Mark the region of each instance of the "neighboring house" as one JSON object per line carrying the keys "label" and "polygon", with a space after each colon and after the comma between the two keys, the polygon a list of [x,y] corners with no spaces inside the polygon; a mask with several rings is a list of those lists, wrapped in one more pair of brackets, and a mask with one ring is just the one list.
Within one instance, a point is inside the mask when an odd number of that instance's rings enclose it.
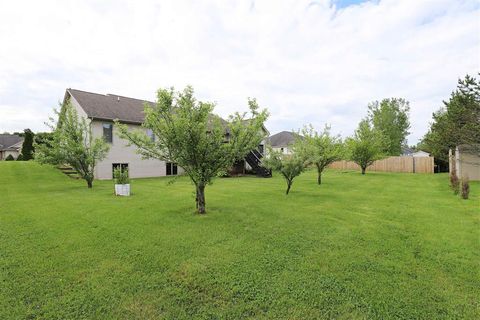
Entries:
{"label": "neighboring house", "polygon": [[480,181],[480,145],[473,146],[471,145],[460,145],[455,148],[455,155],[450,149],[450,170],[452,170],[452,166],[455,162],[455,168],[457,176],[461,179],[467,176],[469,180]]}
{"label": "neighboring house", "polygon": [[[166,176],[179,174],[184,171],[175,164],[154,159],[144,159],[136,153],[136,146],[128,146],[127,140],[119,138],[113,125],[116,118],[121,122],[128,125],[130,129],[140,129],[141,125],[144,120],[144,104],[154,104],[153,102],[111,94],[106,95],[94,93],[73,89],[67,89],[64,98],[64,103],[69,100],[78,112],[79,116],[90,120],[92,132],[95,137],[103,137],[110,145],[110,149],[105,159],[99,162],[95,169],[95,179],[112,179],[113,175],[113,170],[118,167],[123,168],[128,168],[130,177],[133,178]],[[260,161],[256,159],[263,156],[257,152],[252,151],[245,160],[256,170],[257,174],[267,174],[261,169],[266,170],[260,166]],[[143,129],[153,140],[155,137],[150,130]],[[265,128],[266,136],[268,136],[268,132]]]}
{"label": "neighboring house", "polygon": [[0,160],[5,160],[10,154],[15,159],[17,159],[21,152],[22,147],[24,139],[18,135],[12,134],[0,134]]}
{"label": "neighboring house", "polygon": [[402,149],[402,155],[400,156],[404,156],[421,157],[429,157],[430,155],[429,153],[421,150],[414,151],[416,150],[406,147]]}
{"label": "neighboring house", "polygon": [[297,137],[300,137],[297,133],[288,131],[283,131],[278,133],[277,133],[269,137],[269,143],[271,147],[274,151],[279,151],[284,154],[290,154],[292,153],[291,146]]}

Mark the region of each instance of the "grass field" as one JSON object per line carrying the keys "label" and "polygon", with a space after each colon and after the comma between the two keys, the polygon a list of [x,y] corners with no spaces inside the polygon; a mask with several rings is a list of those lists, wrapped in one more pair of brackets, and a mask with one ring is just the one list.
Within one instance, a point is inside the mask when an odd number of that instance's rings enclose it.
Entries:
{"label": "grass field", "polygon": [[308,172],[295,180],[290,196],[284,196],[284,183],[278,175],[271,179],[250,178],[223,178],[207,188],[207,216],[195,215],[193,187],[185,177],[168,186],[168,178],[132,180],[133,197],[115,198],[111,181],[95,181],[93,190],[87,189],[83,181],[70,179],[55,169],[28,162],[1,162],[0,167],[0,319],[351,319],[472,319],[480,317],[480,183],[472,183],[471,199],[465,201],[450,193],[446,175],[428,175],[368,173],[330,171],[325,174],[322,187],[315,185],[315,172]]}

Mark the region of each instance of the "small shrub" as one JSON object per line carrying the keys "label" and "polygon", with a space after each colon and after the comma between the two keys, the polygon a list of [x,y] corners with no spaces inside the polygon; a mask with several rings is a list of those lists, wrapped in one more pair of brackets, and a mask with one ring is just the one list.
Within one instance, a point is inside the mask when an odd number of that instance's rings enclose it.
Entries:
{"label": "small shrub", "polygon": [[462,184],[461,192],[461,196],[463,199],[467,199],[469,198],[469,194],[470,190],[469,181],[468,177],[466,177],[462,179],[461,186]]}
{"label": "small shrub", "polygon": [[5,161],[14,161],[15,160],[13,156],[10,154],[5,158]]}
{"label": "small shrub", "polygon": [[128,169],[125,169],[123,170],[119,168],[115,168],[117,169],[114,169],[114,177],[116,181],[116,184],[128,184],[129,182],[129,178]]}
{"label": "small shrub", "polygon": [[17,161],[23,161],[24,159],[22,154],[19,154],[19,155],[16,160]]}
{"label": "small shrub", "polygon": [[455,170],[450,174],[450,186],[455,195],[457,195],[458,194],[460,190],[459,191],[460,185],[460,181],[457,176]]}

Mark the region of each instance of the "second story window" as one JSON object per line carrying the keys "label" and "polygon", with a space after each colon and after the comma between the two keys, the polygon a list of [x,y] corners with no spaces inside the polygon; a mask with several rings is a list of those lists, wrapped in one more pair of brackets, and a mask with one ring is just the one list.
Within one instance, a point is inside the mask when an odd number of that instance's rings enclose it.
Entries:
{"label": "second story window", "polygon": [[104,123],[103,126],[103,137],[106,142],[111,143],[113,142],[113,125],[108,123]]}
{"label": "second story window", "polygon": [[155,140],[155,136],[152,130],[151,129],[147,129],[147,135],[151,140],[153,143]]}

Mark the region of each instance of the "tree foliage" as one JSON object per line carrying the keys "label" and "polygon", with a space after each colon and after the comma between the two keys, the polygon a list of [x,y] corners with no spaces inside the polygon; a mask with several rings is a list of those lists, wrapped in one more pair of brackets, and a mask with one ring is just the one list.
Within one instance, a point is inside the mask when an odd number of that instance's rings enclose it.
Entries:
{"label": "tree foliage", "polygon": [[13,154],[9,154],[5,159],[5,161],[13,161],[16,159],[11,155]]}
{"label": "tree foliage", "polygon": [[375,161],[380,159],[385,156],[382,151],[385,144],[383,140],[384,138],[383,134],[371,126],[368,120],[365,119],[360,122],[358,127],[355,131],[354,136],[346,139],[346,143],[348,151],[348,156],[350,160],[358,164],[361,168],[363,174],[365,174],[366,168],[371,165]]}
{"label": "tree foliage", "polygon": [[67,164],[74,168],[83,179],[87,182],[87,186],[91,188],[93,184],[94,174],[94,170],[97,163],[105,158],[109,149],[109,145],[101,138],[94,138],[91,129],[90,124],[84,117],[79,117],[74,107],[68,102],[62,106],[60,111],[53,110],[58,117],[58,122],[51,118],[51,122],[46,124],[53,130],[51,138],[48,143],[35,144],[36,150],[36,160],[41,163],[58,164]]}
{"label": "tree foliage", "polygon": [[224,172],[233,165],[236,160],[243,159],[248,152],[257,147],[260,142],[264,137],[262,133],[263,124],[267,118],[268,114],[266,110],[260,111],[255,99],[248,99],[251,118],[247,119],[247,113],[235,113],[226,121],[213,114],[214,104],[198,101],[194,98],[194,92],[192,87],[186,87],[182,92],[175,92],[173,88],[157,90],[157,101],[155,105],[146,104],[143,127],[152,131],[155,136],[154,140],[147,136],[144,130],[131,130],[124,124],[116,122],[120,136],[128,141],[132,145],[137,146],[137,152],[145,158],[152,158],[175,163],[184,170],[195,186],[196,192],[196,206],[199,213],[205,213],[205,188],[219,173]]}
{"label": "tree foliage", "polygon": [[317,169],[317,183],[321,184],[322,173],[328,165],[343,158],[345,154],[345,149],[341,138],[339,135],[335,136],[330,133],[330,126],[326,125],[322,132],[315,131],[312,125],[304,127],[299,134],[302,138],[296,139],[294,146],[294,150],[303,154],[304,157],[309,164],[314,164]]}
{"label": "tree foliage", "polygon": [[269,148],[268,156],[262,160],[262,163],[265,167],[280,173],[283,177],[287,184],[286,195],[288,195],[290,190],[293,183],[293,180],[303,172],[308,164],[307,160],[302,152],[299,152],[294,149],[292,154],[284,154],[280,151],[274,151],[273,149]]}
{"label": "tree foliage", "polygon": [[433,114],[433,120],[427,133],[420,144],[420,146],[441,160],[448,161],[448,150],[453,149],[459,145],[466,144],[480,152],[480,80],[468,75],[463,79],[459,79],[457,89],[451,95],[449,100],[443,102],[444,106]]}
{"label": "tree foliage", "polygon": [[372,124],[375,129],[382,133],[384,137],[384,146],[381,148],[384,154],[392,156],[399,156],[402,152],[402,148],[407,143],[406,138],[409,133],[410,124],[409,119],[409,102],[402,98],[390,98],[372,102],[368,106],[368,119]]}
{"label": "tree foliage", "polygon": [[22,147],[22,159],[23,161],[27,161],[33,159],[34,152],[34,148],[33,144],[34,140],[34,133],[29,129],[25,129],[23,134],[24,138],[23,144]]}

